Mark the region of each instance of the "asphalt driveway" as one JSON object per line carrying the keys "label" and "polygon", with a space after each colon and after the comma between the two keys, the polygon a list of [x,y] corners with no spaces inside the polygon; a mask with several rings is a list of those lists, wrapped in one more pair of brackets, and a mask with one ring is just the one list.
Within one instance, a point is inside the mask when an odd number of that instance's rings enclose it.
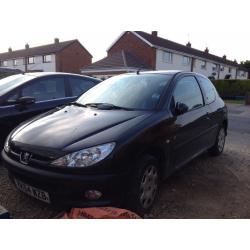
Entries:
{"label": "asphalt driveway", "polygon": [[[205,154],[194,160],[165,181],[162,185],[160,194],[150,217],[157,218],[250,218],[250,120],[250,106],[231,104],[228,105],[229,111],[229,129],[225,151],[220,157],[211,157]],[[51,218],[59,212],[17,191],[8,180],[6,170],[0,166],[0,204],[6,207],[15,218]]]}

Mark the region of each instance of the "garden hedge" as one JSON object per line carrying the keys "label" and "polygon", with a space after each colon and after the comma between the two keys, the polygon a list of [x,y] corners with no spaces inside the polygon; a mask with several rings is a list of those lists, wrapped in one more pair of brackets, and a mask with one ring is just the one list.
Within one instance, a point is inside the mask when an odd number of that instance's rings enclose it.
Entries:
{"label": "garden hedge", "polygon": [[217,90],[222,98],[225,98],[234,99],[238,97],[245,97],[247,93],[250,93],[250,80],[239,80],[235,79],[237,80],[214,80],[213,82]]}

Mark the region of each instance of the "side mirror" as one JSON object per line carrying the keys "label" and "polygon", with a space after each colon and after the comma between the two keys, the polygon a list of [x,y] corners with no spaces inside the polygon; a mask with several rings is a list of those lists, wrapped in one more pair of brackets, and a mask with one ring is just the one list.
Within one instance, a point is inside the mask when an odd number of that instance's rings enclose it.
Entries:
{"label": "side mirror", "polygon": [[25,96],[23,97],[22,97],[18,99],[17,98],[16,104],[23,105],[30,105],[34,103],[35,103],[35,98],[33,97]]}
{"label": "side mirror", "polygon": [[188,106],[187,105],[183,103],[177,102],[176,105],[175,109],[175,113],[176,115],[180,115],[186,113],[188,110]]}

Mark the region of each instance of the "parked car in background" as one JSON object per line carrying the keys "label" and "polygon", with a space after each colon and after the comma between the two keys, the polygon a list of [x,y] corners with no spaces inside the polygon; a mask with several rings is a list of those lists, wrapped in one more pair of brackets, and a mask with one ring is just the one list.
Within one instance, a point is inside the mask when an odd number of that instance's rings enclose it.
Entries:
{"label": "parked car in background", "polygon": [[154,203],[159,187],[160,181],[166,179],[169,175],[195,157],[207,150],[213,155],[220,155],[223,151],[228,123],[226,106],[217,93],[212,83],[205,77],[200,74],[171,71],[164,72],[150,72],[127,74],[110,78],[102,82],[82,95],[73,103],[52,110],[19,126],[9,135],[2,153],[3,162],[9,173],[10,178],[20,190],[44,202],[69,206],[119,206],[125,202],[129,208],[142,215],[150,211]]}
{"label": "parked car in background", "polygon": [[0,125],[1,131],[0,142],[2,142],[9,132],[22,122],[34,116],[61,105],[74,101],[77,97],[91,88],[100,82],[100,80],[81,75],[62,73],[26,73],[24,74],[19,74],[7,77],[0,80]]}

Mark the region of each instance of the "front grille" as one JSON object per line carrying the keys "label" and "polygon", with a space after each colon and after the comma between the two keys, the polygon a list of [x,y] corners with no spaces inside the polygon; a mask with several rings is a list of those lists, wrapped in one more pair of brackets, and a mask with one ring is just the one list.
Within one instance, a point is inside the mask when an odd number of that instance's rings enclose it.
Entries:
{"label": "front grille", "polygon": [[32,155],[29,161],[29,165],[33,163],[35,163],[35,165],[39,164],[40,165],[46,165],[51,162],[52,159],[49,157],[42,156],[34,153],[32,152],[27,151],[23,151],[17,147],[13,146],[10,147],[9,157],[16,161],[20,162],[20,157],[21,153],[25,153],[26,152],[31,154]]}

